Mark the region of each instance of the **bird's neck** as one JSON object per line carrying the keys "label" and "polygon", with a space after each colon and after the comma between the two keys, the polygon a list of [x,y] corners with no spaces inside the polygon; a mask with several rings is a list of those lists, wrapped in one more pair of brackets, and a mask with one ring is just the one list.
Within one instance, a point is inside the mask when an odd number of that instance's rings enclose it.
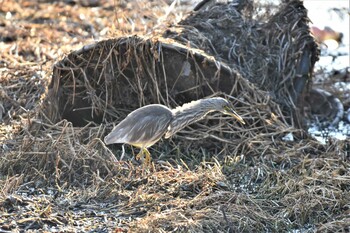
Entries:
{"label": "bird's neck", "polygon": [[171,123],[170,122],[169,130],[166,136],[167,137],[169,137],[185,127],[200,120],[204,117],[210,112],[206,109],[202,109],[199,107],[194,105],[190,105],[186,106],[185,104],[185,106],[178,108],[172,110],[173,114],[173,119]]}

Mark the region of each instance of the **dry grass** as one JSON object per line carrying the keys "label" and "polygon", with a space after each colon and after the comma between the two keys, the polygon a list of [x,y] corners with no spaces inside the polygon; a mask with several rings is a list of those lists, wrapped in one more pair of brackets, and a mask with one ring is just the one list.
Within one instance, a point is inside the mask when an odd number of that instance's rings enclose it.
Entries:
{"label": "dry grass", "polygon": [[[245,19],[243,38],[249,30],[256,35],[245,41],[240,59],[223,57],[225,49],[215,53],[203,44],[199,46],[194,38],[208,38],[208,30],[201,34],[192,27],[195,36],[189,39],[192,47],[178,37],[186,38],[184,33],[165,39],[159,35],[165,35],[166,25],[163,20],[175,20],[184,13],[176,8],[172,9],[164,2],[134,1],[103,2],[96,8],[61,2],[33,4],[29,1],[2,1],[0,11],[4,15],[11,11],[12,19],[1,18],[1,36],[0,75],[0,209],[0,230],[16,232],[40,229],[48,231],[143,232],[265,232],[269,231],[338,232],[349,232],[350,175],[349,162],[350,150],[348,141],[336,141],[323,145],[309,138],[302,129],[294,127],[297,113],[286,110],[296,102],[282,101],[292,93],[283,91],[291,85],[289,79],[295,75],[295,67],[302,58],[300,51],[311,42],[307,34],[305,13],[302,7],[299,15],[291,17],[290,23],[283,21],[285,30],[277,31],[268,38],[254,28],[260,26],[249,16],[255,12],[253,7],[238,16]],[[170,140],[163,140],[150,149],[154,160],[153,167],[145,171],[133,158],[131,148],[127,146],[125,161],[116,161],[121,155],[120,145],[106,147],[101,140],[106,133],[131,110],[148,103],[162,103],[173,107],[193,99],[220,94],[231,100],[248,124],[244,126],[215,114],[184,130]],[[289,7],[271,8],[271,14],[277,13],[269,23],[267,16],[260,16],[267,26],[280,18],[279,9],[291,11]],[[102,40],[79,51],[79,48],[92,42],[89,37],[98,40],[112,36],[122,36],[117,39]],[[282,76],[275,75],[278,71],[270,69],[282,58],[286,59],[279,71],[284,72]],[[267,83],[271,75],[273,81],[287,79],[282,89]],[[184,78],[180,69],[183,64],[190,65],[190,74]],[[269,46],[268,40],[278,40],[284,46]],[[257,61],[257,50],[270,59]],[[284,141],[283,137],[291,132],[295,141]],[[146,37],[124,35],[132,33],[143,34],[153,32]],[[181,25],[170,27],[189,27],[184,20]],[[263,47],[249,49],[249,44]],[[150,3],[153,10],[144,10]],[[292,20],[302,22],[296,27]],[[267,44],[260,43],[264,37]],[[74,51],[62,58],[70,50]],[[176,82],[179,77],[185,80]],[[83,117],[86,121],[80,124]]]}

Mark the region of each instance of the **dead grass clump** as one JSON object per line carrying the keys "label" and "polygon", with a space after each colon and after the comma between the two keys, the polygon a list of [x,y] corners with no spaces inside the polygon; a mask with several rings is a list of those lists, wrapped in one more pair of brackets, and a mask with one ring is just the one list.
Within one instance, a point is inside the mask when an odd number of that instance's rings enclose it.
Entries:
{"label": "dead grass clump", "polygon": [[[100,123],[123,119],[133,109],[151,103],[160,103],[174,107],[195,99],[217,95],[224,95],[236,105],[236,109],[248,122],[249,130],[242,125],[221,123],[220,118],[216,116],[196,125],[194,130],[184,131],[174,138],[175,144],[191,141],[187,148],[203,148],[223,158],[229,154],[260,155],[275,153],[281,139],[291,132],[295,140],[306,137],[302,131],[288,125],[298,123],[295,108],[306,81],[294,85],[295,78],[301,75],[303,79],[308,79],[317,56],[315,44],[309,34],[306,11],[300,2],[294,1],[285,4],[267,20],[266,15],[253,18],[254,9],[247,1],[247,5],[215,5],[210,12],[210,22],[201,24],[209,12],[205,10],[194,13],[181,22],[178,27],[183,27],[176,36],[169,36],[169,30],[161,36],[176,38],[176,41],[153,35],[145,38],[134,36],[108,40],[89,45],[70,54],[55,65],[49,91],[44,103],[44,116],[53,122],[66,118],[76,126],[82,126],[91,120]],[[198,37],[218,44],[197,45],[195,38],[183,41],[194,32]],[[244,51],[233,53],[240,43],[247,43]],[[234,32],[239,30],[242,37],[238,38],[232,37],[230,30]],[[290,18],[287,23],[283,19],[284,12]],[[297,66],[304,69],[299,73],[294,73]],[[269,52],[260,56],[255,50]],[[262,79],[256,79],[261,73],[265,75]],[[231,49],[227,51],[227,43],[231,44]],[[286,50],[282,50],[276,44],[280,44]],[[257,89],[252,82],[263,90]],[[217,39],[209,35],[218,35]],[[258,46],[266,46],[264,50]],[[309,62],[305,67],[303,62]],[[204,139],[204,144],[198,141]]]}
{"label": "dead grass clump", "polygon": [[315,63],[318,59],[318,50],[317,45],[310,33],[308,25],[309,21],[306,10],[301,1],[282,1],[273,5],[266,5],[251,1],[233,2],[226,4],[215,4],[209,7],[203,7],[164,32],[163,37],[175,39],[194,48],[200,48],[220,61],[224,62],[237,71],[245,78],[257,85],[259,89],[267,91],[284,109],[287,115],[294,114],[290,111],[302,103],[301,95],[305,89],[306,83],[311,81],[311,74]]}
{"label": "dead grass clump", "polygon": [[[19,145],[17,141],[9,142],[5,145],[9,148],[19,148],[19,150],[5,150],[0,165],[1,171],[10,176],[18,174],[28,174],[23,182],[34,182],[36,187],[50,184],[59,186],[70,184],[92,183],[92,176],[99,175],[106,177],[115,175],[113,171],[113,158],[110,158],[111,154],[101,141],[99,140],[97,135],[101,133],[102,128],[97,128],[91,129],[87,127],[77,130],[73,127],[71,123],[66,121],[62,121],[54,125],[43,125],[37,126],[42,122],[32,122],[32,127],[37,129],[23,129],[16,138],[21,138]],[[42,130],[45,134],[37,133]],[[92,131],[97,130],[97,132]]]}

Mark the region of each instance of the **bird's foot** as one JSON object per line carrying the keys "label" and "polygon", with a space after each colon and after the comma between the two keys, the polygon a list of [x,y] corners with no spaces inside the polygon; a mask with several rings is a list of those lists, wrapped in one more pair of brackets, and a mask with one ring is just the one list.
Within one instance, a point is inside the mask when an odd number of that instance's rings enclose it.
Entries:
{"label": "bird's foot", "polygon": [[143,151],[141,150],[136,156],[136,160],[140,160],[143,156]]}
{"label": "bird's foot", "polygon": [[144,149],[140,149],[142,150],[136,155],[136,159],[139,160],[143,157],[143,155],[145,156],[143,164],[145,165],[143,166],[149,166],[151,162],[151,158],[150,153],[145,147]]}

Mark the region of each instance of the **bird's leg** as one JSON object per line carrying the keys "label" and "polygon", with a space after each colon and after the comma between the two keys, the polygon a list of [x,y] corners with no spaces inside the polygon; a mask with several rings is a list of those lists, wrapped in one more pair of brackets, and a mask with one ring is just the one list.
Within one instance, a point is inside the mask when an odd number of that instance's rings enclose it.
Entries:
{"label": "bird's leg", "polygon": [[145,155],[145,159],[144,163],[146,164],[150,164],[151,160],[150,152],[146,149],[148,148],[144,148],[143,150]]}
{"label": "bird's leg", "polygon": [[138,160],[142,158],[143,157],[143,153],[144,153],[143,149],[141,148],[139,153],[136,155],[136,159]]}
{"label": "bird's leg", "polygon": [[150,153],[147,149],[148,148],[141,148],[140,152],[137,154],[136,159],[138,160],[145,155],[145,159],[144,164],[149,164],[151,162],[151,158]]}

